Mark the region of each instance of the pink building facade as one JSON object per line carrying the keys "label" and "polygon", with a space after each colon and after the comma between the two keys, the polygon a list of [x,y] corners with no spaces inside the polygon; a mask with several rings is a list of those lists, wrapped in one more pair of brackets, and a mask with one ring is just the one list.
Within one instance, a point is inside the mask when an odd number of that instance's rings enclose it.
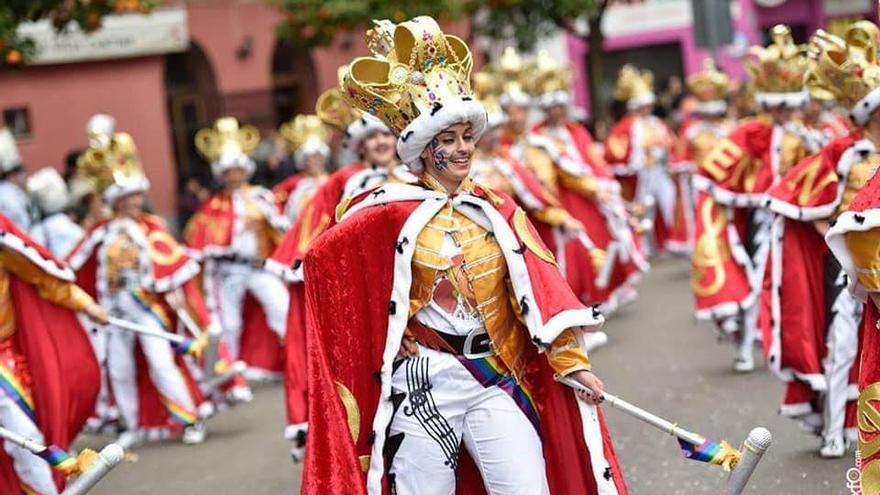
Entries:
{"label": "pink building facade", "polygon": [[[48,28],[41,34],[53,43],[42,61],[16,72],[0,74],[0,109],[9,128],[22,127],[16,135],[25,167],[31,171],[47,165],[63,169],[66,155],[86,146],[85,124],[91,115],[101,112],[115,116],[118,128],[133,135],[152,184],[150,200],[157,213],[173,220],[182,184],[189,177],[206,177],[208,167],[198,156],[192,143],[194,133],[221,115],[230,114],[258,127],[264,137],[272,134],[280,123],[298,113],[313,113],[315,99],[325,89],[337,84],[337,67],[368,51],[359,32],[342,35],[332,46],[310,50],[278,41],[275,30],[283,14],[263,0],[191,0],[171,5],[161,12],[176,18],[179,25],[164,28],[179,46],[169,40],[151,39],[160,28],[128,17],[106,20],[103,32],[115,27],[113,35],[96,34],[79,40],[58,42]],[[120,55],[114,48],[131,51],[131,44],[148,44],[143,53]],[[453,26],[450,31],[463,34],[462,26]],[[138,39],[130,29],[143,30]]]}

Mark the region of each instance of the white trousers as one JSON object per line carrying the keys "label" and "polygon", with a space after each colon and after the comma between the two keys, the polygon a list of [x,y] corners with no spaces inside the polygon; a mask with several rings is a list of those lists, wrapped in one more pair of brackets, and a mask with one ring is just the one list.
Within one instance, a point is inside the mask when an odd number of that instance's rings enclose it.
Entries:
{"label": "white trousers", "polygon": [[[40,495],[54,495],[58,493],[54,483],[51,467],[46,461],[29,451],[10,442],[4,440],[3,445],[5,451],[12,459],[14,469],[19,478],[29,489],[34,490]],[[44,440],[43,434],[26,413],[4,392],[0,391],[0,426],[31,439],[42,444]]]}
{"label": "white trousers", "polygon": [[227,343],[232,358],[237,359],[240,353],[240,342],[243,329],[243,308],[245,297],[249,292],[263,308],[269,328],[281,338],[285,336],[289,303],[289,292],[281,279],[265,270],[242,264],[224,263],[217,267],[211,284],[209,297],[212,307],[212,311],[219,320],[223,330],[223,339]]}
{"label": "white trousers", "polygon": [[850,372],[856,360],[858,349],[858,334],[862,316],[863,304],[850,294],[846,287],[845,275],[842,269],[837,281],[840,291],[832,306],[833,317],[827,332],[826,344],[828,352],[823,360],[823,367],[828,386],[824,395],[823,420],[824,426],[822,434],[827,439],[841,437],[844,433],[846,407],[848,400],[854,400],[858,395],[854,390],[851,395]]}
{"label": "white trousers", "polygon": [[[126,330],[111,328],[107,343],[107,359],[109,376],[116,402],[127,428],[132,431],[138,428],[139,404],[135,355],[135,342],[138,342],[147,362],[150,379],[157,389],[164,401],[169,401],[194,417],[196,413],[195,404],[183,376],[174,359],[174,352],[169,342],[161,338],[135,334]],[[129,292],[120,292],[112,297],[111,312],[118,317],[148,327],[157,332],[166,331],[155,315],[147,309]],[[171,416],[185,427],[190,423],[177,414]]]}
{"label": "white trousers", "polygon": [[478,467],[489,495],[539,495],[549,493],[541,441],[532,423],[509,395],[497,386],[482,386],[454,356],[420,347],[420,355],[398,363],[392,379],[393,394],[401,401],[391,423],[387,446],[399,445],[389,461],[389,471],[394,493],[401,495],[454,495],[459,448],[462,442]]}

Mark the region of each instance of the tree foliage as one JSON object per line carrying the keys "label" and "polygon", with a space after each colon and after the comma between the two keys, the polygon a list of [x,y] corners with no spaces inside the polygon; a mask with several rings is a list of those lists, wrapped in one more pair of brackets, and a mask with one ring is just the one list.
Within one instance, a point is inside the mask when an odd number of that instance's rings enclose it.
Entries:
{"label": "tree foliage", "polygon": [[107,15],[115,13],[148,12],[159,4],[161,0],[1,0],[0,5],[0,69],[18,66],[26,62],[28,58],[34,54],[34,46],[32,41],[18,35],[17,28],[19,23],[49,19],[57,30],[63,30],[72,25],[76,25],[85,32],[92,32],[100,27],[102,19]]}

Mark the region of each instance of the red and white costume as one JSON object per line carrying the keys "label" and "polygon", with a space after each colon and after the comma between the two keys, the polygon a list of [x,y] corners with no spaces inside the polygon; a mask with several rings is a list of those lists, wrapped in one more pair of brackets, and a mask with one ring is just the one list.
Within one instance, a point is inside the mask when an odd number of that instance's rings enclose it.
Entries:
{"label": "red and white costume", "polygon": [[[0,214],[0,383],[0,425],[39,443],[54,445],[66,450],[81,430],[93,409],[100,385],[99,367],[89,341],[74,312],[83,310],[93,300],[74,284],[74,273],[62,262],[57,260],[42,246],[31,239],[10,220]],[[53,472],[46,461],[27,450],[9,442],[4,442],[0,452],[0,493],[9,494],[25,493],[43,495],[57,495],[63,486],[63,475]]]}

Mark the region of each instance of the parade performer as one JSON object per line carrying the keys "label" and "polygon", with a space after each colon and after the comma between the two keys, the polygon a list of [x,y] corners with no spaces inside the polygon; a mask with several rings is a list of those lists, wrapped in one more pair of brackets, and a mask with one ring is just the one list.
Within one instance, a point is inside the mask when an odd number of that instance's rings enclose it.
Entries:
{"label": "parade performer", "polygon": [[523,212],[508,198],[477,186],[468,177],[474,145],[486,127],[486,111],[470,93],[471,52],[462,40],[442,33],[433,18],[419,17],[396,26],[389,59],[361,58],[354,61],[344,86],[353,104],[384,119],[398,137],[397,153],[419,178],[417,184],[387,184],[348,203],[339,224],[314,241],[305,260],[310,379],[310,433],[302,493],[400,493],[627,493],[600,409],[554,381],[554,373],[572,378],[600,395],[602,387],[579,344],[580,327],[595,325],[601,320],[576,300]]}
{"label": "parade performer", "polygon": [[[302,279],[303,259],[312,241],[335,223],[337,206],[349,198],[379,186],[391,180],[403,181],[410,180],[399,171],[395,160],[394,139],[387,127],[379,119],[355,110],[346,102],[338,87],[324,92],[316,104],[316,114],[328,125],[346,129],[344,149],[355,153],[359,160],[336,171],[330,177],[303,206],[303,211],[265,267],[290,284],[291,309],[288,314],[287,334],[285,343],[286,361],[284,378],[286,395],[287,415],[286,438],[292,441],[291,456],[296,463],[304,458],[307,426],[307,394],[308,386],[305,365],[305,300]],[[377,28],[373,32],[378,36],[381,29]],[[378,51],[378,45],[370,43]]]}
{"label": "parade performer", "polygon": [[[829,253],[822,237],[839,216],[845,222],[852,219],[845,212],[880,165],[880,158],[875,143],[880,134],[874,134],[870,126],[877,106],[867,95],[880,87],[880,64],[875,56],[880,40],[880,30],[869,21],[859,21],[848,27],[844,40],[820,30],[810,42],[819,59],[807,78],[807,86],[815,96],[833,99],[851,111],[853,122],[863,130],[832,141],[819,152],[806,158],[788,172],[777,185],[769,190],[769,208],[780,216],[778,221],[782,240],[776,256],[781,265],[772,276],[781,294],[771,302],[769,331],[764,343],[771,369],[789,384],[782,413],[804,419],[823,437],[819,453],[824,457],[842,457],[855,436],[854,416],[848,408],[857,397],[851,382],[856,375],[854,365],[859,346],[859,328],[862,317],[862,304],[846,289],[847,277],[835,257],[840,252]],[[847,229],[845,225],[833,229],[840,249]],[[850,271],[851,280],[860,281],[864,276]],[[848,257],[852,269],[852,253]]]}
{"label": "parade performer", "polygon": [[[209,324],[200,293],[193,281],[199,270],[198,263],[187,256],[183,248],[172,236],[160,218],[144,212],[145,193],[149,188],[132,138],[124,133],[115,133],[108,147],[89,148],[81,157],[77,173],[91,178],[113,212],[113,217],[91,228],[68,258],[82,287],[111,311],[111,315],[160,332],[173,332],[176,327],[176,313],[166,296],[180,290],[186,290],[188,307],[203,325]],[[117,441],[126,448],[141,443],[149,433],[182,432],[183,443],[202,443],[206,433],[197,408],[204,402],[201,394],[182,361],[175,358],[175,351],[167,340],[137,334],[112,326],[108,330],[106,349],[109,379],[114,399],[126,427]]]}
{"label": "parade performer", "polygon": [[[709,152],[693,182],[696,188],[712,197],[716,207],[710,207],[704,201],[698,214],[707,230],[698,232],[698,244],[702,242],[706,258],[697,285],[708,287],[719,285],[721,289],[705,298],[706,307],[701,309],[715,318],[736,315],[736,321],[724,327],[736,333],[737,352],[733,368],[741,373],[754,370],[754,342],[757,336],[760,305],[769,306],[770,287],[764,287],[771,242],[773,213],[763,207],[765,191],[808,153],[799,132],[799,124],[793,124],[793,112],[804,105],[809,97],[802,85],[808,66],[804,48],[794,45],[788,26],[776,25],[772,31],[773,42],[768,48],[754,47],[747,68],[756,91],[755,99],[763,111],[756,117],[743,120]],[[744,285],[741,270],[745,270],[749,282],[748,287]]]}
{"label": "parade performer", "polygon": [[698,319],[715,323],[722,332],[731,333],[739,330],[742,311],[754,304],[757,294],[749,297],[753,292],[750,285],[748,256],[734,222],[735,212],[734,206],[716,202],[710,191],[715,183],[713,177],[704,166],[704,162],[718,143],[732,131],[733,123],[726,119],[729,77],[716,69],[713,63],[705,62],[703,70],[686,79],[687,90],[697,99],[693,117],[682,124],[676,160],[693,164],[698,187],[695,211],[695,247],[693,252],[691,285],[695,300],[695,314]]}
{"label": "parade performer", "polygon": [[[532,81],[530,89],[544,113],[544,120],[534,127],[526,142],[550,153],[549,171],[542,173],[546,182],[553,182],[552,190],[564,208],[584,226],[584,230],[592,245],[592,249],[582,243],[566,243],[563,250],[557,245],[557,258],[576,295],[589,304],[601,304],[604,312],[609,313],[636,298],[635,284],[648,266],[636,242],[618,183],[614,179],[600,153],[596,151],[592,137],[585,128],[569,119],[571,77],[569,68],[554,61],[544,52],[539,52],[533,67],[527,70],[527,77]],[[584,268],[575,261],[589,259],[597,250],[603,254],[593,270]],[[539,159],[530,163],[542,163]]]}
{"label": "parade performer", "polygon": [[4,215],[25,231],[29,230],[34,219],[30,200],[25,192],[26,182],[26,175],[14,137],[7,127],[1,127],[0,132],[0,214]]}
{"label": "parade performer", "polygon": [[71,206],[70,195],[66,184],[57,170],[51,167],[46,167],[36,172],[29,177],[26,184],[28,193],[34,200],[35,204],[39,210],[42,220],[31,228],[31,233],[35,240],[43,245],[57,258],[64,259],[82,238],[84,233],[83,229],[73,220],[68,212]]}
{"label": "parade performer", "polygon": [[[99,369],[87,337],[73,312],[81,312],[97,322],[107,322],[107,312],[73,282],[74,274],[64,263],[57,260],[43,247],[30,238],[8,218],[0,215],[0,385],[0,425],[38,442],[52,444],[66,451],[92,411],[100,383]],[[43,495],[58,495],[65,473],[53,473],[52,468],[63,469],[59,462],[70,464],[69,457],[58,459],[52,464],[17,445],[4,441],[0,454],[0,493],[31,493]]]}
{"label": "parade performer", "polygon": [[210,162],[214,178],[222,185],[222,189],[207,199],[190,220],[184,232],[184,240],[203,265],[202,284],[209,310],[222,327],[224,341],[229,348],[232,359],[245,361],[249,367],[246,376],[250,379],[273,379],[278,377],[283,366],[283,342],[289,305],[289,291],[279,279],[262,269],[263,263],[274,250],[289,226],[269,190],[247,183],[257,166],[248,155],[260,141],[258,131],[252,126],[240,126],[234,117],[223,117],[216,121],[214,127],[200,130],[195,136],[196,148]]}
{"label": "parade performer", "polygon": [[613,173],[621,184],[623,198],[632,203],[634,215],[653,223],[652,251],[663,252],[674,247],[669,241],[671,233],[676,229],[675,218],[677,189],[669,173],[670,157],[674,140],[673,133],[664,122],[652,114],[657,99],[653,91],[653,74],[646,70],[641,71],[632,65],[626,65],[621,68],[615,86],[615,98],[626,103],[627,114],[611,128],[605,144],[605,158]]}
{"label": "parade performer", "polygon": [[298,173],[288,178],[273,188],[273,193],[280,209],[293,224],[306,202],[327,179],[326,167],[332,153],[328,144],[329,135],[321,119],[315,115],[297,115],[292,121],[282,125],[279,133],[284,140],[289,152],[293,157]]}

